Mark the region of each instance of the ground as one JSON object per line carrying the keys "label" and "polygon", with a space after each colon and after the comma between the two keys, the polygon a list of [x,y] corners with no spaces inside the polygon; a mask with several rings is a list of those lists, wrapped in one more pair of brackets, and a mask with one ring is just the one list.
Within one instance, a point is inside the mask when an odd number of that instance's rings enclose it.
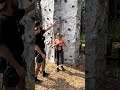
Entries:
{"label": "ground", "polygon": [[[42,77],[41,72],[39,75],[39,79],[43,81],[42,82],[40,85],[39,83],[34,86],[35,85],[33,80],[31,80],[27,77],[26,79],[27,83],[27,89],[30,90],[34,90],[35,87],[35,90],[85,90],[85,71],[84,73],[85,68],[84,63],[85,65],[84,61],[85,60],[81,61],[80,65],[75,67],[76,66],[69,65],[65,65],[66,72],[65,70],[65,72],[59,71],[61,72],[56,72],[56,64],[50,63],[52,62],[47,61],[46,71],[51,74],[49,75],[50,76],[46,78]],[[106,90],[120,90],[120,80],[115,78],[107,78],[107,81],[105,87],[106,85]],[[2,78],[2,74],[0,74],[0,87],[1,89]]]}
{"label": "ground", "polygon": [[56,65],[52,63],[48,62],[47,63],[46,70],[49,74],[50,73],[49,77],[45,78],[41,76],[43,75],[39,74],[39,79],[43,81],[41,84],[36,84],[35,89],[36,90],[85,90],[85,76],[84,67],[84,63],[83,63],[80,65],[76,67],[71,65],[67,65],[63,66],[65,67],[65,72],[61,71],[60,72],[56,72]]}
{"label": "ground", "polygon": [[[41,73],[39,73],[39,77],[38,78],[43,81],[42,82],[41,84],[37,83],[34,88],[34,81],[29,79],[28,77],[26,78],[27,84],[26,82],[27,86],[27,89],[30,90],[34,90],[35,87],[35,90],[85,90],[85,75],[84,68],[85,70],[84,61],[81,61],[81,64],[78,66],[74,66],[66,64],[64,67],[65,67],[65,72],[59,71],[61,72],[56,72],[56,64],[52,63],[48,61],[47,62],[46,71],[50,74],[49,76],[45,78],[43,77],[42,77]],[[1,86],[2,75],[1,73],[0,76],[0,84]]]}

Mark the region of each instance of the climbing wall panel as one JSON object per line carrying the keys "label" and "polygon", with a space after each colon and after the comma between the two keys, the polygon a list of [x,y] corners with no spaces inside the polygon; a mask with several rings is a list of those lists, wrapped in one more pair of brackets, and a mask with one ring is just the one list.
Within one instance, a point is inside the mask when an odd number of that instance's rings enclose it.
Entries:
{"label": "climbing wall panel", "polygon": [[[23,17],[21,21],[24,26],[25,26],[25,32],[22,36],[22,37],[24,44],[24,48],[23,57],[25,58],[27,65],[28,76],[29,75],[31,74],[29,73],[34,73],[34,66],[33,62],[34,58],[34,39],[35,35],[34,30],[34,26],[35,20],[34,22],[35,15],[35,11],[34,10],[32,11],[28,14]],[[28,0],[21,0],[19,8],[20,7],[21,8],[25,8],[29,6],[32,2]]]}
{"label": "climbing wall panel", "polygon": [[[82,1],[83,0],[79,0],[79,2],[78,4],[78,0],[45,0],[47,1],[42,0],[42,9],[43,17],[48,17],[51,19],[49,20],[45,20],[47,21],[44,23],[54,22],[55,20],[59,20],[63,23],[60,23],[53,27],[53,30],[49,31],[53,34],[51,34],[53,39],[49,38],[49,34],[48,37],[46,34],[46,39],[48,39],[48,41],[54,41],[56,33],[60,31],[62,35],[64,40],[65,40],[66,46],[64,51],[65,63],[74,64],[78,63],[80,61],[79,58],[79,53],[80,37],[80,27],[81,15],[80,11],[81,13],[80,3],[81,5],[80,1]],[[50,52],[50,55],[53,56],[54,56],[54,51],[54,50],[50,48],[49,49],[53,50],[53,52]],[[55,61],[55,59],[53,58],[49,58],[51,61]],[[50,51],[47,49],[46,53],[47,51],[47,53]],[[46,45],[46,47],[50,46],[51,45]],[[46,10],[46,11],[44,10],[45,8]],[[51,11],[48,10],[51,9]],[[48,58],[48,56],[46,57]]]}

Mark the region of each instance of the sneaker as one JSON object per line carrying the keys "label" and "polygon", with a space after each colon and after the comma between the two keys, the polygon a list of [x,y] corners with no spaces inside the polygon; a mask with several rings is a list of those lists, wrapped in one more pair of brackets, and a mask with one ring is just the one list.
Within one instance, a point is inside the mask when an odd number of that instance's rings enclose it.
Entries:
{"label": "sneaker", "polygon": [[57,68],[57,72],[61,71],[59,70],[61,69]]}
{"label": "sneaker", "polygon": [[43,77],[47,77],[49,74],[44,71],[43,73]]}
{"label": "sneaker", "polygon": [[62,71],[65,71],[64,67],[62,65],[61,67]]}

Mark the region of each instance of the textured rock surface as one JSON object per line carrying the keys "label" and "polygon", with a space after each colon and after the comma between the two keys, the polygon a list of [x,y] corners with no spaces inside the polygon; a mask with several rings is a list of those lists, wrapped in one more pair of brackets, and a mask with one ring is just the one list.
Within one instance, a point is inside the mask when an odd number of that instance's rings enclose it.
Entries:
{"label": "textured rock surface", "polygon": [[57,24],[54,28],[50,30],[52,31],[48,31],[45,36],[46,36],[46,45],[47,59],[53,61],[53,62],[55,61],[54,54],[54,49],[51,48],[51,44],[52,45],[55,38],[56,33],[59,31],[62,33],[63,37],[63,40],[64,38],[66,44],[65,51],[64,56],[65,54],[65,63],[74,64],[78,64],[79,62],[79,53],[80,37],[80,26],[81,22],[80,24],[81,16],[81,3],[79,3],[83,0],[67,0],[67,2],[66,2],[63,0],[41,0],[42,10],[43,18],[43,22],[45,22],[44,25],[45,29],[47,26],[47,24],[53,23],[56,20],[62,20],[62,22],[61,24]]}
{"label": "textured rock surface", "polygon": [[107,17],[108,5],[107,0],[86,0],[86,18],[85,25],[86,41],[86,60],[85,64],[86,68],[86,90],[105,90],[102,88],[104,84],[105,69],[106,65],[106,52],[107,32],[108,23],[107,22],[108,18]]}
{"label": "textured rock surface", "polygon": [[[24,46],[25,47],[23,55],[25,59],[26,60],[28,73],[30,73],[33,72],[34,74],[34,65],[32,65],[33,63],[32,62],[34,59],[34,46],[33,48],[34,40],[34,35],[35,37],[34,32],[34,23],[35,21],[30,17],[35,17],[34,12],[35,14],[34,10],[30,12],[30,13],[23,17],[23,19],[21,21],[22,23],[25,27],[25,34],[21,37],[23,38]],[[20,8],[23,8],[24,6],[24,8],[31,4],[32,3],[28,0],[21,0],[20,4]],[[31,74],[27,74],[29,75]]]}
{"label": "textured rock surface", "polygon": [[[43,28],[47,28],[47,26],[53,23],[53,19],[54,11],[53,13],[54,9],[54,0],[49,0],[51,1],[47,0],[41,0],[42,15],[43,19]],[[45,37],[46,41],[45,39],[46,48],[45,46],[46,50],[46,59],[49,60],[54,61],[54,49],[52,49],[52,44],[54,37],[53,29],[51,29],[51,30],[46,32],[45,35],[46,39]]]}

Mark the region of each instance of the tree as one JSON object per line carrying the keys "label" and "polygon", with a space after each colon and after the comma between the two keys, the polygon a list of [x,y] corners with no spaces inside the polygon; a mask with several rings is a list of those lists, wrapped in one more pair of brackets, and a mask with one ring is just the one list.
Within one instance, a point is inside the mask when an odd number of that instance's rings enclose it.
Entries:
{"label": "tree", "polygon": [[42,16],[41,5],[40,4],[41,0],[36,0],[36,5],[35,9],[36,7],[35,16],[35,20],[38,21],[42,21]]}

